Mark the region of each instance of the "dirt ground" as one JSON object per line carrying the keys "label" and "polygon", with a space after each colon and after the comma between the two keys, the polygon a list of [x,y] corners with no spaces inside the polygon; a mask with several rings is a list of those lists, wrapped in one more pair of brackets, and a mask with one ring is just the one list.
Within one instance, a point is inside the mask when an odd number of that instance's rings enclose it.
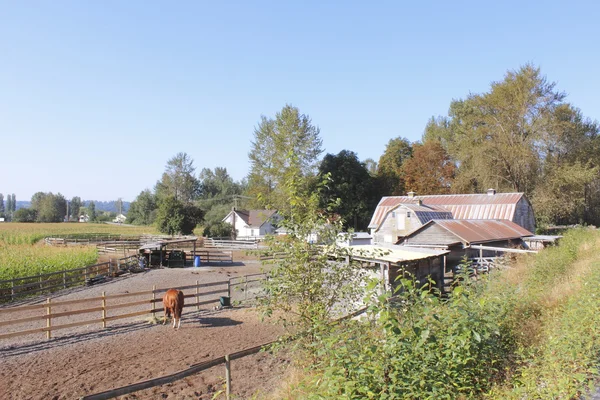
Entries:
{"label": "dirt ground", "polygon": [[[119,321],[105,329],[85,326],[57,332],[55,339],[46,340],[39,336],[9,339],[0,342],[0,399],[72,399],[176,372],[195,364],[274,340],[282,332],[280,327],[261,321],[254,310],[246,307],[216,311],[208,307],[198,311],[193,308],[185,308],[180,331],[175,331],[168,326],[150,324],[147,317]],[[57,301],[96,296],[99,289],[108,293],[121,293],[147,289],[152,283],[160,287],[184,285],[200,276],[202,281],[217,281],[226,276],[239,276],[258,272],[260,266],[255,262],[247,261],[228,266],[199,269],[192,268],[156,270],[90,288],[74,290],[56,296]],[[261,352],[232,362],[232,384],[234,397],[238,399],[259,398],[277,387],[289,364],[286,357]],[[221,365],[172,383],[123,396],[122,399],[209,399],[224,388],[225,367]]]}

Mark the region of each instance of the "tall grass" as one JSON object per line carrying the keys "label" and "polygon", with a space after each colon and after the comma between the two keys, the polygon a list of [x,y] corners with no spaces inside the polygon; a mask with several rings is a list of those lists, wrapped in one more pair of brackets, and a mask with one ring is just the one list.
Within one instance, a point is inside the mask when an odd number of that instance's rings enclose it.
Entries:
{"label": "tall grass", "polygon": [[132,227],[106,224],[52,223],[0,223],[0,280],[12,279],[20,277],[76,268],[97,263],[98,255],[95,247],[78,246],[74,247],[51,247],[38,242],[44,237],[87,237],[97,235],[116,235],[137,236],[143,234],[157,234],[156,230],[151,227]]}
{"label": "tall grass", "polygon": [[351,321],[331,329],[322,329],[314,336],[318,338],[301,358],[307,370],[306,376],[295,379],[295,387],[285,392],[302,394],[291,398],[392,399],[576,399],[598,373],[600,354],[600,243],[600,235],[596,230],[579,229],[567,233],[558,247],[545,250],[534,256],[522,256],[507,270],[495,272],[482,281],[462,285],[445,301],[436,296],[412,287],[410,281],[404,282],[404,290],[399,296],[398,307],[390,307],[385,297],[375,297],[371,305],[371,320]]}

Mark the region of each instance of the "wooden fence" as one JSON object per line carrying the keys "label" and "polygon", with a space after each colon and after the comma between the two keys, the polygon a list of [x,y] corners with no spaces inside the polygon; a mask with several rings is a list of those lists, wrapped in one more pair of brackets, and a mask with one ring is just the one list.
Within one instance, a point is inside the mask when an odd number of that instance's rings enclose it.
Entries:
{"label": "wooden fence", "polygon": [[208,249],[203,250],[196,250],[196,255],[201,257],[200,258],[201,263],[208,263],[208,264],[217,262],[218,263],[233,263],[233,251],[221,250],[217,251]]}
{"label": "wooden fence", "polygon": [[250,240],[222,240],[218,239],[206,238],[204,241],[204,247],[212,247],[225,248],[246,250],[247,249],[258,249],[258,241]]}
{"label": "wooden fence", "polygon": [[32,295],[36,295],[82,284],[92,278],[111,275],[115,270],[112,265],[111,261],[84,267],[31,276],[21,277],[13,279],[0,281],[0,301],[13,301],[18,298]]}
{"label": "wooden fence", "polygon": [[[156,308],[155,304],[162,301],[162,296],[156,296],[167,291],[167,288],[157,290],[154,286],[151,290],[120,294],[106,295],[104,291],[101,296],[77,300],[53,301],[48,297],[46,303],[0,309],[0,315],[20,313],[40,310],[43,314],[14,319],[0,321],[0,328],[35,321],[46,321],[46,327],[6,333],[0,333],[0,339],[5,339],[20,336],[46,332],[46,338],[50,340],[53,331],[84,325],[101,324],[102,328],[106,328],[107,322],[148,314],[154,314],[162,309]],[[195,298],[195,302],[185,304],[184,307],[195,307],[199,310],[201,305],[213,304],[219,301],[219,295],[224,296],[230,292],[229,281],[223,281],[201,284],[196,280],[196,284],[180,287],[179,290],[196,290],[191,294],[184,294],[184,298]],[[56,319],[81,314],[96,314],[96,318],[87,319],[82,321],[60,324],[56,324]],[[112,311],[141,305],[149,305],[148,309],[123,314],[107,315]],[[52,311],[59,307],[90,303],[96,304],[92,307],[59,312]],[[148,296],[147,299],[123,303],[107,304],[117,299],[129,298],[136,296]],[[215,294],[213,299],[199,301],[201,297]],[[212,288],[207,291],[200,291],[201,288]]]}

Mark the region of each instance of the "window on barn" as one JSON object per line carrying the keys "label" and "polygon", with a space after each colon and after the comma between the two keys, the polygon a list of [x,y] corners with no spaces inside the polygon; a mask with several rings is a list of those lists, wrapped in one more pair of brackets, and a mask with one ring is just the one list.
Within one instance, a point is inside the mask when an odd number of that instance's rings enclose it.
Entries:
{"label": "window on barn", "polygon": [[411,216],[410,210],[408,213],[407,211],[407,218],[410,218]]}

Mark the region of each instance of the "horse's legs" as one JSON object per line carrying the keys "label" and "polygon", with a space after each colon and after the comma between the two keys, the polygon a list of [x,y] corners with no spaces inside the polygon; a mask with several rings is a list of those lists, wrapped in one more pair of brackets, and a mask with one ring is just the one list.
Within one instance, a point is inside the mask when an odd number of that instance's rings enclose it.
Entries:
{"label": "horse's legs", "polygon": [[181,321],[181,316],[180,314],[178,320],[177,329],[181,328],[180,327]]}
{"label": "horse's legs", "polygon": [[164,310],[164,312],[163,325],[165,325],[168,317],[170,316],[170,313],[168,307],[165,307]]}

